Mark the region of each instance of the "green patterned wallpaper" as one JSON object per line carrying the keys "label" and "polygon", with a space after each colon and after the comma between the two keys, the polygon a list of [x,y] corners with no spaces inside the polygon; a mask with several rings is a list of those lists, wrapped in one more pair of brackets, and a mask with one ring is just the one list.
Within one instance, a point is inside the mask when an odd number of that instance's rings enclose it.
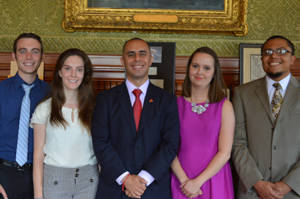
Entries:
{"label": "green patterned wallpaper", "polygon": [[297,49],[296,54],[299,58],[300,52],[300,0],[266,0],[262,1],[254,0],[248,0],[248,23],[249,31],[247,36],[239,37],[224,35],[190,34],[153,34],[129,32],[125,33],[109,32],[78,32],[70,33],[64,32],[61,25],[64,13],[64,0],[0,0],[0,52],[7,52],[11,51],[13,41],[17,35],[23,32],[34,32],[40,35],[44,42],[46,52],[60,52],[67,48],[74,47],[80,48],[84,50],[88,53],[103,54],[120,54],[123,43],[126,40],[133,37],[140,37],[148,41],[163,41],[176,42],[177,48],[176,55],[190,55],[193,50],[200,46],[206,45],[216,50],[219,56],[226,57],[238,57],[238,47],[239,43],[261,43],[268,37],[274,34],[279,34],[289,37],[295,44]]}

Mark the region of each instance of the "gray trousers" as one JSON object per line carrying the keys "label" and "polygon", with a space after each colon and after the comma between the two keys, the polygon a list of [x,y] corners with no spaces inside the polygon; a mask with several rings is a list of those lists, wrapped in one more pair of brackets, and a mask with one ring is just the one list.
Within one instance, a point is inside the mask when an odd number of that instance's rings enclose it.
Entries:
{"label": "gray trousers", "polygon": [[97,165],[89,165],[77,168],[64,168],[52,166],[44,164],[44,176],[43,189],[44,199],[95,199],[95,197],[98,185],[99,171]]}

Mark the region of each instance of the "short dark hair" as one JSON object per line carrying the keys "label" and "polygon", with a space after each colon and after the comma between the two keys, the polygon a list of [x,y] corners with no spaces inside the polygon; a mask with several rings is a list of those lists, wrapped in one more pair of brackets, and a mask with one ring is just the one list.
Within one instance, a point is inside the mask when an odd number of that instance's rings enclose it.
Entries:
{"label": "short dark hair", "polygon": [[125,51],[125,48],[128,43],[132,41],[137,40],[142,41],[146,43],[149,49],[150,53],[151,53],[150,47],[148,43],[149,42],[147,42],[144,40],[140,38],[136,37],[134,38],[132,38],[126,41],[123,46],[122,51],[122,55]]}
{"label": "short dark hair", "polygon": [[182,95],[186,97],[190,97],[191,95],[191,81],[189,77],[189,73],[192,61],[195,55],[199,53],[202,53],[210,55],[213,58],[214,62],[214,72],[213,77],[210,83],[208,96],[210,103],[218,102],[225,98],[226,96],[225,92],[226,86],[222,75],[220,63],[217,54],[211,48],[207,47],[202,47],[197,49],[196,49],[189,58],[187,67],[186,74],[183,85]]}
{"label": "short dark hair", "polygon": [[283,36],[279,35],[274,35],[270,37],[263,43],[263,45],[261,47],[261,53],[263,53],[263,50],[267,42],[274,39],[282,39],[286,41],[288,45],[291,49],[291,54],[294,55],[295,53],[295,48],[293,43],[287,38]]}
{"label": "short dark hair", "polygon": [[31,38],[36,40],[40,43],[41,47],[41,54],[43,54],[43,46],[41,38],[37,34],[33,33],[21,33],[14,41],[13,47],[13,51],[16,55],[17,48],[17,44],[20,39],[27,38]]}

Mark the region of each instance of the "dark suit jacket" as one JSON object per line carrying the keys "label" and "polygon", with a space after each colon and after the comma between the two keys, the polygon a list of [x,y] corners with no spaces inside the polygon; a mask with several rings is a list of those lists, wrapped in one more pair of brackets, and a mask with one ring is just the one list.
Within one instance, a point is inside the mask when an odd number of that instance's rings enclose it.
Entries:
{"label": "dark suit jacket", "polygon": [[101,167],[97,198],[106,199],[112,199],[127,198],[115,180],[127,170],[132,174],[138,174],[141,170],[145,170],[151,174],[156,180],[147,188],[142,197],[146,199],[149,198],[166,199],[171,198],[170,187],[170,176],[169,172],[170,165],[176,155],[179,142],[179,126],[176,97],[171,95],[150,83],[146,94],[140,121],[138,133],[136,132],[132,108],[126,85],[124,83],[107,91],[100,93],[97,99],[92,126],[92,134],[94,150]]}
{"label": "dark suit jacket", "polygon": [[235,138],[233,148],[233,159],[235,166],[240,178],[240,182],[238,192],[238,199],[254,199],[258,198],[253,186],[258,180],[264,180],[274,182],[283,181],[289,185],[293,190],[284,197],[287,199],[300,199],[300,83],[292,76],[288,85],[276,124],[272,116],[270,103],[268,97],[265,78],[262,78],[236,88],[234,95],[233,103],[235,111],[236,121],[236,125]]}

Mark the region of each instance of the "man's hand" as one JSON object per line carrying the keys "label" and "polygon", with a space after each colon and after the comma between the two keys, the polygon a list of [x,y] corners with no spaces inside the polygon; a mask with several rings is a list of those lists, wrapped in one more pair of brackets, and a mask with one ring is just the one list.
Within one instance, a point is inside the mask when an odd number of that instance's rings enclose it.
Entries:
{"label": "man's hand", "polygon": [[287,193],[291,191],[291,188],[285,183],[281,181],[275,183],[275,188],[274,188],[279,194],[283,196],[287,194]]}
{"label": "man's hand", "polygon": [[192,179],[190,180],[189,180],[185,182],[180,186],[181,188],[182,193],[188,197],[189,198],[193,198],[197,197],[197,196],[202,194],[202,192],[200,188],[201,188],[201,184],[199,184],[195,181],[197,180]]}
{"label": "man's hand", "polygon": [[3,198],[4,199],[8,199],[7,195],[2,185],[0,183],[0,194],[2,194]]}
{"label": "man's hand", "polygon": [[277,191],[276,190],[276,185],[273,183],[266,181],[259,180],[254,186],[260,199],[282,199],[283,197],[284,196]]}
{"label": "man's hand", "polygon": [[141,198],[141,197],[146,189],[146,185],[147,183],[144,179],[137,175],[130,175],[125,182],[125,189],[126,187],[125,193],[128,197],[133,198]]}

